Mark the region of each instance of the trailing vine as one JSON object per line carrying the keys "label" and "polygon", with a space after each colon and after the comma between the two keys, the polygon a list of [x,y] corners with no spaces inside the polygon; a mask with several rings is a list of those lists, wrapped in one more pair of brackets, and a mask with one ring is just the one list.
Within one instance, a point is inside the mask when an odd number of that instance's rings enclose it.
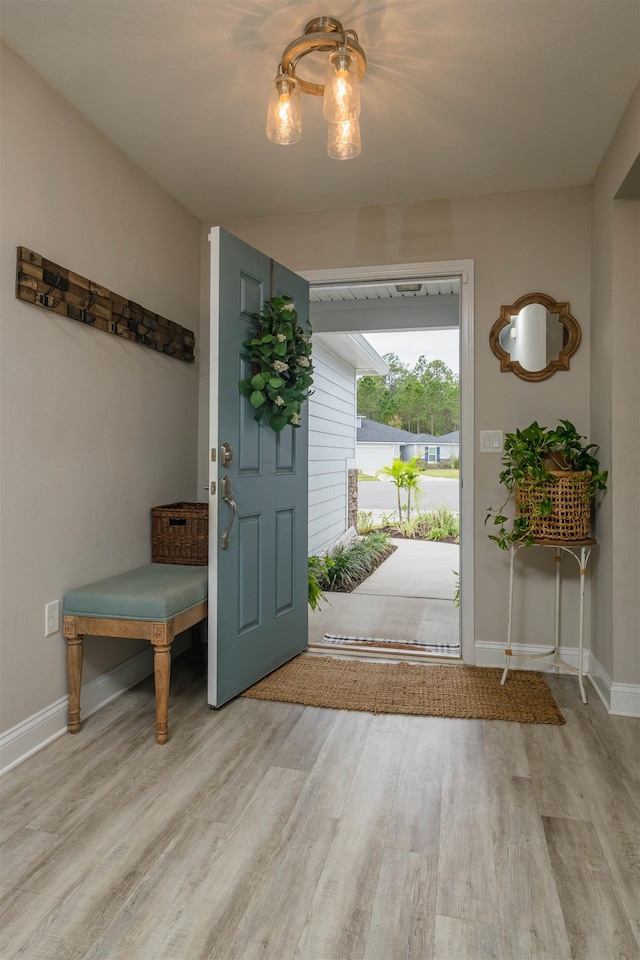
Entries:
{"label": "trailing vine", "polygon": [[255,409],[255,419],[260,420],[264,415],[273,431],[280,432],[289,424],[299,428],[301,405],[308,399],[313,381],[313,370],[310,333],[306,333],[298,321],[298,317],[292,297],[273,297],[265,302],[262,311],[253,315],[255,326],[252,338],[243,342],[245,351],[243,355],[252,365],[252,375],[239,381],[239,389]]}

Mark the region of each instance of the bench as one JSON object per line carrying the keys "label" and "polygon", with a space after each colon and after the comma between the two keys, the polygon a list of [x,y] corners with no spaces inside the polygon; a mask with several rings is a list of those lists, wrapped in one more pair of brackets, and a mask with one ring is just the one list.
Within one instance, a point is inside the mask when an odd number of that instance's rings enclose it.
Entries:
{"label": "bench", "polygon": [[67,673],[69,704],[68,732],[74,734],[80,731],[80,705],[84,635],[148,640],[153,645],[156,712],[156,740],[159,745],[168,741],[168,704],[172,642],[175,636],[208,616],[208,567],[153,563],[67,592],[63,601],[63,632],[67,648]]}

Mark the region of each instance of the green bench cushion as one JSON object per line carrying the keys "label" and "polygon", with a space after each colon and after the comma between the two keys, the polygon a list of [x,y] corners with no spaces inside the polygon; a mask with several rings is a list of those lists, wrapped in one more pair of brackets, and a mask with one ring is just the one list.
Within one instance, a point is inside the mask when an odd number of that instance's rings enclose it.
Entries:
{"label": "green bench cushion", "polygon": [[204,566],[194,566],[154,563],[66,592],[63,602],[64,615],[88,616],[112,619],[135,620],[160,622],[169,620],[206,599],[208,595],[208,568]]}

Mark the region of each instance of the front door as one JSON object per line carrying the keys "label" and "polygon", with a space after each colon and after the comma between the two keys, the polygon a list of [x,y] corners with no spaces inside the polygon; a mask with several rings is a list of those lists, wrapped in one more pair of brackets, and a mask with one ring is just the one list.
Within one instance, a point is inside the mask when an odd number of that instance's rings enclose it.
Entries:
{"label": "front door", "polygon": [[286,426],[281,433],[275,433],[264,418],[257,423],[249,400],[240,394],[237,381],[251,375],[248,362],[242,357],[243,344],[253,333],[252,315],[261,310],[265,301],[276,295],[293,297],[301,325],[308,324],[308,282],[218,227],[211,231],[211,271],[210,482],[215,485],[210,494],[209,569],[209,652],[208,703],[218,707],[307,647],[307,405],[302,408],[301,427]]}

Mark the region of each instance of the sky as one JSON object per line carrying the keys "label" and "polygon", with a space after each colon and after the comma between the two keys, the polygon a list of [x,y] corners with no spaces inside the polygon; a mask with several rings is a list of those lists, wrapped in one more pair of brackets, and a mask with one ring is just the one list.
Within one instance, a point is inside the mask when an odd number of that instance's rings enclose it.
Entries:
{"label": "sky", "polygon": [[369,333],[363,334],[365,338],[381,356],[391,352],[396,354],[403,363],[412,368],[420,356],[424,355],[428,361],[438,359],[443,361],[455,374],[459,374],[459,329],[446,330],[379,333]]}

